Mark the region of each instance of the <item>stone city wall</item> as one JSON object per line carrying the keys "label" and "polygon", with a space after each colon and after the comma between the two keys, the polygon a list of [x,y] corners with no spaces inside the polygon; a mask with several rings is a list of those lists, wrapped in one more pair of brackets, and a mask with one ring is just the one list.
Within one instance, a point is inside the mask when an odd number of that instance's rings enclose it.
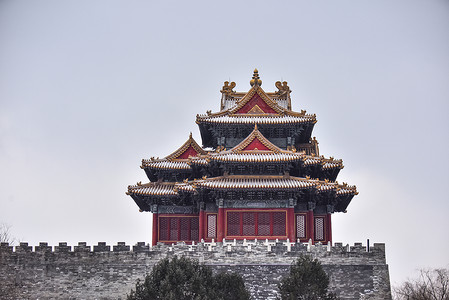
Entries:
{"label": "stone city wall", "polygon": [[24,242],[14,248],[5,242],[0,245],[0,299],[124,299],[139,278],[143,278],[160,259],[173,256],[185,256],[196,259],[212,267],[215,272],[224,271],[235,272],[242,275],[253,299],[275,299],[277,295],[277,286],[283,276],[288,274],[291,263],[300,255],[310,255],[315,258],[319,259],[330,278],[331,289],[343,299],[391,299],[388,266],[385,260],[385,244],[375,244],[368,250],[359,242],[350,247],[337,243],[330,245],[318,245],[273,241],[226,241],[222,243],[202,243],[191,245],[180,243],[172,245],[159,245],[151,247],[143,243],[138,243],[133,247],[120,243],[112,247],[102,242],[92,248],[84,243],[80,243],[72,248],[65,243],[52,247],[43,242],[33,248]]}

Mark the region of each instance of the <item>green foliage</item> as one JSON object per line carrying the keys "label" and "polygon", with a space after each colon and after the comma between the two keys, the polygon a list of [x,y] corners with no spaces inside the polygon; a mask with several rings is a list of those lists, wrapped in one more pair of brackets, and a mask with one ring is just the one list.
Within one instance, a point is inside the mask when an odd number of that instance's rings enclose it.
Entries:
{"label": "green foliage", "polygon": [[172,259],[165,258],[154,266],[150,274],[145,277],[144,281],[138,281],[135,288],[126,299],[131,300],[168,299],[178,300],[191,299],[249,299],[249,294],[244,285],[243,280],[239,275],[223,273],[214,276],[210,268],[201,264],[196,260],[192,260],[184,257],[179,258],[175,257]]}
{"label": "green foliage", "polygon": [[241,300],[250,299],[250,294],[245,287],[242,277],[240,275],[233,273],[220,273],[215,276],[215,283],[216,287],[215,288],[217,299],[226,299],[226,300],[230,299]]}
{"label": "green foliage", "polygon": [[329,279],[322,267],[320,262],[316,259],[313,260],[310,256],[301,256],[291,267],[289,275],[283,278],[278,287],[279,287],[281,299],[304,299],[308,300],[323,299],[339,299],[333,294],[328,292]]}

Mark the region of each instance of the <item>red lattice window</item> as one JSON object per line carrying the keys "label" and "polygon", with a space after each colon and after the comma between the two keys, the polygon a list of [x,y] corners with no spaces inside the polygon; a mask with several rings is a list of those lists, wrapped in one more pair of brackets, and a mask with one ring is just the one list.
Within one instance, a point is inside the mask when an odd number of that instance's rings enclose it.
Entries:
{"label": "red lattice window", "polygon": [[306,238],[306,216],[302,214],[298,214],[297,216],[296,214],[296,234],[297,238],[302,238],[300,239]]}
{"label": "red lattice window", "polygon": [[186,218],[180,218],[180,239],[181,241],[190,240],[190,220]]}
{"label": "red lattice window", "polygon": [[170,218],[159,218],[159,240],[169,240],[168,235],[168,231],[169,225],[168,227],[169,219]]}
{"label": "red lattice window", "polygon": [[262,213],[258,213],[258,225],[257,229],[258,233],[258,236],[267,236],[271,235],[271,218],[270,213],[266,212],[267,213],[263,212]]}
{"label": "red lattice window", "polygon": [[286,212],[284,211],[279,212],[261,211],[245,211],[241,212],[233,211],[228,211],[226,221],[226,236],[240,236],[244,237],[267,236],[286,236]]}
{"label": "red lattice window", "polygon": [[217,227],[216,228],[217,222],[217,215],[215,214],[208,214],[207,217],[207,238],[214,238],[216,237]]}
{"label": "red lattice window", "polygon": [[282,212],[274,212],[273,215],[273,235],[276,236],[282,236],[286,235],[286,213]]}
{"label": "red lattice window", "polygon": [[199,234],[199,221],[198,217],[172,216],[174,217],[159,217],[159,241],[187,241],[198,240]]}
{"label": "red lattice window", "polygon": [[170,232],[169,236],[169,240],[171,240],[176,241],[181,239],[178,239],[179,227],[179,218],[170,218],[170,228],[169,232]]}
{"label": "red lattice window", "polygon": [[190,220],[190,240],[198,240],[199,238],[199,219],[194,217],[193,218],[189,218]]}
{"label": "red lattice window", "polygon": [[250,213],[246,212],[244,213],[243,214],[243,221],[242,219],[243,226],[242,231],[242,235],[247,236],[253,236],[256,234],[255,213]]}
{"label": "red lattice window", "polygon": [[325,222],[324,217],[315,217],[315,240],[318,241],[324,241],[325,239],[325,231],[324,233]]}
{"label": "red lattice window", "polygon": [[227,215],[227,235],[232,236],[236,236],[240,235],[240,213],[238,212],[229,212]]}

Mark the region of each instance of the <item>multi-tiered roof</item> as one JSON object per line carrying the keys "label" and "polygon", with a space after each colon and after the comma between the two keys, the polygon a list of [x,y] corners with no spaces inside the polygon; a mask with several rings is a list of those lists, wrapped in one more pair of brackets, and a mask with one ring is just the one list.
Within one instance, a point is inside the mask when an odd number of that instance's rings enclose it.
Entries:
{"label": "multi-tiered roof", "polygon": [[[221,110],[215,114],[209,111],[204,115],[197,115],[196,122],[199,126],[204,148],[200,147],[191,134],[186,142],[178,149],[163,159],[155,158],[142,160],[141,168],[145,170],[150,182],[129,186],[127,194],[131,196],[142,211],[151,211],[157,213],[182,212],[195,215],[202,210],[220,213],[219,208],[247,208],[249,213],[254,209],[281,207],[293,209],[299,215],[303,211],[313,210],[315,214],[327,214],[345,211],[353,196],[357,194],[356,187],[336,182],[337,175],[344,165],[341,160],[320,156],[316,139],[311,137],[313,127],[316,122],[316,117],[303,111],[299,113],[291,110],[290,90],[286,82],[276,82],[278,91],[274,93],[266,93],[261,87],[261,81],[256,69],[248,93],[234,93],[235,83],[225,82],[222,91]],[[161,212],[154,208],[158,206],[165,207]]]}

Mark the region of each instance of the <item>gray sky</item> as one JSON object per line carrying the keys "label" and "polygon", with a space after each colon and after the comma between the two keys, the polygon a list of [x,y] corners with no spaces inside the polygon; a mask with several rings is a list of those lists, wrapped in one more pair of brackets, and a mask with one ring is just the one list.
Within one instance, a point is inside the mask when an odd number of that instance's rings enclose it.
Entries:
{"label": "gray sky", "polygon": [[333,242],[385,242],[392,283],[400,283],[420,267],[449,267],[448,175],[449,119],[449,1],[294,1],[222,2],[218,5],[210,1],[0,1],[0,222],[11,224],[13,236],[34,245],[44,240],[52,245],[64,240],[73,245],[82,240],[91,245],[103,240],[114,245],[118,240],[133,244],[139,241],[151,242],[151,214],[140,213],[132,199],[124,194],[128,185],[147,180],[144,172],[139,168],[142,158],[168,155],[188,139],[189,132],[201,144],[195,114],[219,110],[222,82],[230,79],[237,83],[236,91],[248,91],[253,69],[258,67],[265,91],[275,91],[274,82],[283,79],[291,86],[293,110],[318,114],[314,134],[320,143],[321,154],[343,159],[345,166],[338,181],[357,185],[360,194],[354,198],[346,213],[333,216]]}

